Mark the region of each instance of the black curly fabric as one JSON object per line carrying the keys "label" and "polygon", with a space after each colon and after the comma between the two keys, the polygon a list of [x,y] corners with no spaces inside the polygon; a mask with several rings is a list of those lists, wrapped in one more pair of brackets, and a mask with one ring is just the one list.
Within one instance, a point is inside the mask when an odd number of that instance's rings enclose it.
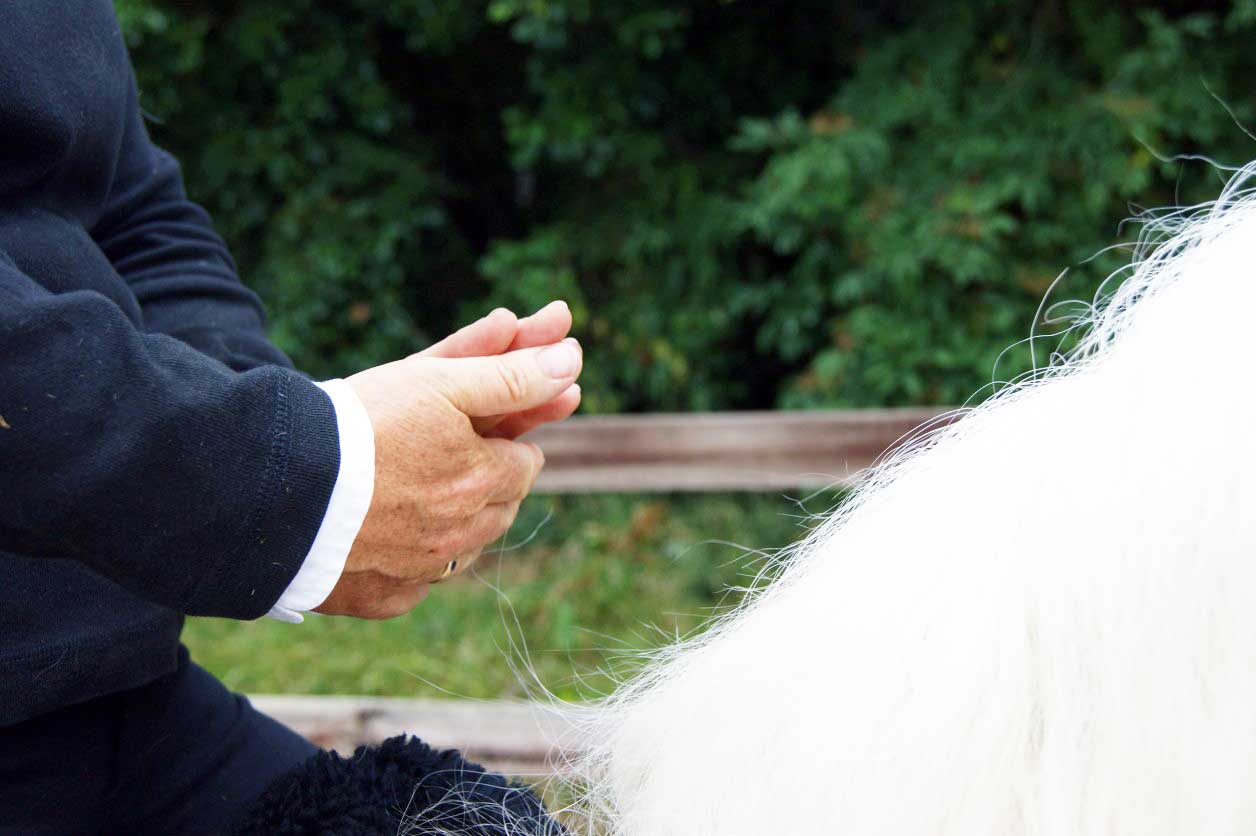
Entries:
{"label": "black curly fabric", "polygon": [[323,751],[267,788],[257,800],[245,821],[234,831],[234,836],[566,836],[566,831],[549,816],[533,791],[463,759],[456,750],[436,751],[416,738],[393,737],[378,745],[359,747],[350,759]]}

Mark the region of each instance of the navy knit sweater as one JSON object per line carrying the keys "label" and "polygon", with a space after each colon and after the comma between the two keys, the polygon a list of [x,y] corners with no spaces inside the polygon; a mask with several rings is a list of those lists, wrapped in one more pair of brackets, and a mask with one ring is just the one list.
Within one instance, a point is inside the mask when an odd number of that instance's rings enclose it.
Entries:
{"label": "navy knit sweater", "polygon": [[203,210],[187,200],[176,160],[151,145],[142,122],[133,75],[110,0],[3,0],[0,4],[0,726],[65,705],[146,682],[174,669],[183,613],[255,619],[270,608],[296,573],[321,523],[340,462],[335,414],[327,395],[291,369],[286,358],[265,340],[259,301],[237,280],[233,263]]}

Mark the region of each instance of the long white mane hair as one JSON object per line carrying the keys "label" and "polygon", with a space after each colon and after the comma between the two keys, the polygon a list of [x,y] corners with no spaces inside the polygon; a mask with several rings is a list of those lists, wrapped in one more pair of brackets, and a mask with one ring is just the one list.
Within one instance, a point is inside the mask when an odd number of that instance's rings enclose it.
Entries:
{"label": "long white mane hair", "polygon": [[779,578],[698,639],[679,645],[589,716],[587,757],[582,761],[591,817],[614,836],[1056,836],[1256,833],[1256,375],[1249,366],[1256,322],[1256,207],[1250,167],[1239,172],[1216,203],[1155,220],[1116,289],[1096,304],[1080,346],[884,463],[789,559]]}

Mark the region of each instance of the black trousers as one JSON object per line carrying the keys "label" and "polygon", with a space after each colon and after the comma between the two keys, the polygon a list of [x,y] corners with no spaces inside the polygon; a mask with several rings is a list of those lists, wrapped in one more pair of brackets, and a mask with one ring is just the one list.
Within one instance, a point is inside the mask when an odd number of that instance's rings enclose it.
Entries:
{"label": "black trousers", "polygon": [[286,727],[256,711],[244,697],[231,693],[206,671],[189,661],[186,649],[181,649],[179,670],[148,685],[51,712],[15,726],[0,727],[0,835],[55,834],[59,836],[103,836],[107,834],[182,836],[226,833],[270,782],[315,754],[318,749]]}

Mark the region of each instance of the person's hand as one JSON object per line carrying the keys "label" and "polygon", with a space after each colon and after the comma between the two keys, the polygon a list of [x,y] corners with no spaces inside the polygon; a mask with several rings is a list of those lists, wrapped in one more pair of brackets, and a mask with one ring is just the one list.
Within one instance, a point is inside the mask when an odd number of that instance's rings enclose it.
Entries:
{"label": "person's hand", "polygon": [[535,424],[538,413],[572,388],[582,366],[582,353],[574,338],[548,345],[524,348],[492,356],[452,357],[431,351],[361,372],[348,378],[372,420],[376,450],[375,487],[368,513],[351,549],[339,582],[317,612],[384,619],[408,612],[425,596],[429,584],[443,577],[452,561],[471,561],[485,545],[505,534],[544,463],[537,446],[503,437],[484,437],[479,430],[504,434]]}
{"label": "person's hand", "polygon": [[[453,358],[491,356],[524,348],[547,345],[560,341],[568,335],[572,324],[571,312],[565,302],[555,300],[530,316],[520,319],[507,309],[499,308],[421,352],[422,356]],[[516,439],[540,425],[569,417],[579,406],[581,395],[579,384],[573,384],[549,402],[522,413],[473,419],[473,423],[482,435]]]}

